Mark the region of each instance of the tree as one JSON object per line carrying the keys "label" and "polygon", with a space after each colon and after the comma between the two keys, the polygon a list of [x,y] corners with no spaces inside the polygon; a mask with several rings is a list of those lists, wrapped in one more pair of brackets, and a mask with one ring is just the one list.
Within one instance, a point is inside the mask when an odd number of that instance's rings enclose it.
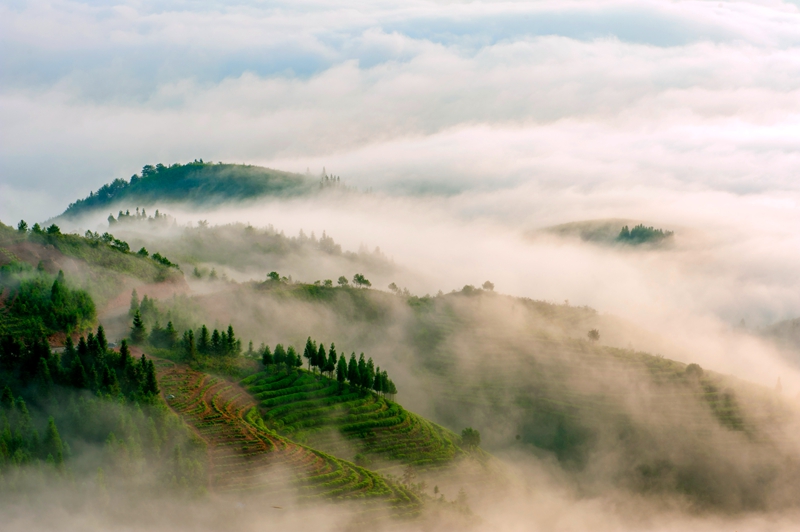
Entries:
{"label": "tree", "polygon": [[139,309],[137,309],[134,314],[133,319],[131,330],[131,340],[134,345],[138,345],[144,343],[147,337],[146,330]]}
{"label": "tree", "polygon": [[372,388],[374,381],[375,371],[375,367],[372,358],[369,358],[366,365],[365,372],[361,374],[362,386],[366,391]]}
{"label": "tree", "polygon": [[350,384],[354,386],[358,386],[360,382],[360,377],[358,368],[358,364],[355,357],[354,351],[351,355],[348,365],[348,370],[347,377]]}
{"label": "tree", "polygon": [[470,427],[466,427],[468,428],[463,429],[461,435],[461,442],[464,447],[471,448],[475,448],[479,446],[481,440],[479,431],[476,430]]}
{"label": "tree", "polygon": [[191,361],[195,361],[197,357],[197,350],[195,344],[194,332],[190,329],[184,332],[183,342],[184,353],[186,360]]}
{"label": "tree", "polygon": [[378,394],[382,393],[381,380],[381,372],[380,367],[376,367],[375,373],[373,381],[372,388]]}
{"label": "tree", "polygon": [[325,364],[323,369],[327,373],[330,378],[336,369],[337,362],[337,358],[335,346],[332,342],[327,361]]}
{"label": "tree", "polygon": [[269,281],[275,282],[279,282],[280,280],[280,275],[276,272],[275,271],[271,271],[267,276]]}
{"label": "tree", "polygon": [[105,334],[103,326],[99,324],[97,331],[96,342],[98,350],[101,355],[105,355],[108,349],[108,343]]}
{"label": "tree", "polygon": [[89,384],[89,378],[79,356],[74,358],[70,373],[70,382],[73,387],[80,388],[87,388]]}
{"label": "tree", "polygon": [[365,380],[367,376],[367,366],[365,358],[363,351],[360,355],[358,362],[358,378],[355,384],[362,387],[365,387]]}
{"label": "tree", "polygon": [[17,230],[22,233],[27,233],[28,228],[28,224],[23,220],[20,220],[20,221],[17,226]]}
{"label": "tree", "polygon": [[314,359],[314,365],[319,368],[320,372],[324,371],[325,366],[327,361],[327,355],[323,344],[319,344],[319,349]]}
{"label": "tree", "polygon": [[205,324],[203,324],[199,332],[197,344],[197,348],[200,353],[206,355],[210,353],[211,347],[211,343],[209,330]]}
{"label": "tree", "polygon": [[222,354],[224,344],[220,332],[215,328],[211,335],[210,349],[213,354],[218,355]]}
{"label": "tree", "polygon": [[172,321],[169,321],[165,330],[165,339],[168,346],[170,348],[174,347],[177,342],[178,338],[178,333],[174,326]]}
{"label": "tree", "polygon": [[281,365],[285,363],[286,359],[286,352],[282,344],[277,344],[274,351],[274,363],[277,365]]}
{"label": "tree", "polygon": [[270,346],[265,346],[263,351],[262,354],[262,363],[264,366],[268,366],[273,364],[274,363],[274,359],[269,347]]}
{"label": "tree", "polygon": [[316,351],[313,344],[311,337],[309,335],[304,349],[303,356],[308,361],[308,367],[309,371],[311,370],[312,362],[315,356]]}
{"label": "tree", "polygon": [[337,380],[341,387],[344,383],[346,379],[348,370],[347,363],[343,355],[340,355],[336,367],[336,374]]}
{"label": "tree", "polygon": [[134,316],[135,312],[140,310],[140,305],[138,295],[136,289],[133,289],[130,302],[129,314],[130,318]]}
{"label": "tree", "polygon": [[299,359],[295,350],[294,346],[289,346],[287,350],[285,362],[287,369],[291,370],[296,366],[298,362],[302,363]]}
{"label": "tree", "polygon": [[592,343],[599,341],[600,337],[600,334],[598,329],[590,329],[592,330],[588,331],[587,336]]}
{"label": "tree", "polygon": [[398,285],[397,287],[396,283],[392,282],[388,287],[392,292],[397,293],[399,290]]}
{"label": "tree", "polygon": [[63,443],[53,417],[51,416],[48,420],[48,425],[46,429],[42,452],[53,456],[56,465],[60,465],[63,461]]}
{"label": "tree", "polygon": [[342,276],[340,276],[337,281],[338,285],[342,287],[345,287],[349,285],[349,282],[346,277]]}
{"label": "tree", "polygon": [[495,285],[491,282],[487,280],[487,281],[483,283],[482,288],[485,290],[489,291],[493,291],[495,287]]}
{"label": "tree", "polygon": [[240,342],[235,338],[233,326],[229,324],[227,331],[226,339],[225,354],[233,356],[238,356],[241,351]]}
{"label": "tree", "polygon": [[364,275],[360,273],[358,273],[354,275],[353,280],[353,284],[360,287],[371,287],[371,283],[370,281],[366,279]]}
{"label": "tree", "polygon": [[392,380],[387,378],[387,383],[386,387],[387,389],[385,393],[390,396],[390,399],[394,400],[394,398],[397,393],[397,389],[395,385]]}

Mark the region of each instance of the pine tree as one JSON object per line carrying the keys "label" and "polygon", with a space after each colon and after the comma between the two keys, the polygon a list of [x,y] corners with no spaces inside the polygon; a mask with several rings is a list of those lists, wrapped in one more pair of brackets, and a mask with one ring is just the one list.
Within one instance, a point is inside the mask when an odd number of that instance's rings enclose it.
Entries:
{"label": "pine tree", "polygon": [[120,347],[119,367],[124,375],[131,364],[132,360],[126,339],[122,339]]}
{"label": "pine tree", "polygon": [[150,360],[146,360],[145,371],[145,384],[144,388],[146,394],[157,395],[160,391],[157,382],[156,372],[154,363]]}
{"label": "pine tree", "polygon": [[131,296],[129,312],[129,317],[133,317],[140,309],[140,305],[137,292],[134,288]]}
{"label": "pine tree", "polygon": [[226,354],[230,356],[237,356],[241,354],[241,343],[235,338],[233,326],[229,324],[227,331],[227,335],[226,339],[227,343],[226,348]]}
{"label": "pine tree", "polygon": [[49,393],[53,386],[53,382],[47,362],[45,358],[40,358],[38,364],[35,379],[39,393],[45,395]]}
{"label": "pine tree", "polygon": [[185,331],[183,340],[184,354],[186,360],[190,362],[197,360],[197,350],[195,346],[194,333],[190,328],[189,330]]}
{"label": "pine tree", "polygon": [[273,364],[274,363],[274,359],[269,347],[270,346],[264,346],[264,348],[262,354],[262,363],[264,366],[268,366]]}
{"label": "pine tree", "polygon": [[55,465],[59,465],[63,463],[64,454],[63,451],[63,443],[57,428],[53,417],[49,417],[48,421],[48,425],[45,433],[45,437],[43,443],[43,452],[53,457]]}
{"label": "pine tree", "polygon": [[328,356],[328,360],[326,362],[324,367],[324,371],[328,374],[329,377],[332,377],[334,371],[336,370],[337,360],[335,346],[332,342],[330,351]]}
{"label": "pine tree", "polygon": [[81,357],[75,357],[73,361],[70,376],[70,382],[73,387],[80,388],[87,388],[89,385],[89,378],[81,361]]}
{"label": "pine tree", "polygon": [[220,355],[222,352],[223,345],[221,333],[215,328],[211,336],[211,346],[210,344],[211,352],[215,355]]}
{"label": "pine tree", "polygon": [[289,346],[287,350],[286,358],[285,363],[289,370],[293,369],[296,365],[298,361],[298,357],[296,352],[293,346]]}
{"label": "pine tree", "polygon": [[145,342],[147,336],[145,327],[139,310],[136,310],[134,314],[133,321],[131,329],[131,342],[135,345],[139,345]]}
{"label": "pine tree", "polygon": [[177,342],[178,338],[178,333],[174,326],[172,321],[169,321],[165,330],[165,337],[168,348],[173,348]]}
{"label": "pine tree", "polygon": [[351,355],[348,365],[348,373],[347,375],[349,383],[354,386],[358,386],[360,382],[360,377],[358,368],[358,364],[356,360],[354,351]]}
{"label": "pine tree", "polygon": [[105,334],[103,326],[99,324],[97,332],[96,340],[100,355],[104,355],[108,348],[108,343]]}
{"label": "pine tree", "polygon": [[382,390],[381,385],[381,372],[380,367],[377,367],[375,371],[374,380],[373,379],[372,389],[379,394],[381,394]]}
{"label": "pine tree", "polygon": [[72,361],[77,354],[71,335],[67,335],[65,342],[65,348],[64,353],[62,359],[62,364],[71,365]]}
{"label": "pine tree", "polygon": [[309,371],[311,370],[312,362],[315,356],[316,351],[315,351],[311,337],[309,335],[304,349],[303,356],[308,362],[308,367]]}
{"label": "pine tree", "polygon": [[314,359],[314,363],[313,365],[317,367],[321,372],[323,371],[327,360],[327,356],[324,344],[320,344],[318,350]]}
{"label": "pine tree", "polygon": [[373,358],[369,358],[366,365],[366,371],[364,375],[362,375],[362,386],[367,390],[371,389],[374,383],[375,369],[374,363],[372,359]]}
{"label": "pine tree", "polygon": [[359,386],[364,387],[365,379],[367,375],[367,368],[364,354],[363,351],[360,355],[358,362],[358,378],[355,384]]}
{"label": "pine tree", "polygon": [[209,331],[205,323],[201,328],[198,336],[197,347],[198,351],[202,354],[207,355],[209,354],[211,349],[210,336]]}
{"label": "pine tree", "polygon": [[338,362],[336,366],[336,377],[341,387],[344,383],[346,379],[347,375],[347,363],[343,355],[340,355]]}
{"label": "pine tree", "polygon": [[277,344],[274,351],[274,363],[278,365],[284,365],[286,358],[286,352],[282,344]]}

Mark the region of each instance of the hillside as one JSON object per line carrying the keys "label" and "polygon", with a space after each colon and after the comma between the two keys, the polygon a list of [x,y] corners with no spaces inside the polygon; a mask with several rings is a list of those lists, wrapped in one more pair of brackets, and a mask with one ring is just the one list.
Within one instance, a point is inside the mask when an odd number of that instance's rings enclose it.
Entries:
{"label": "hillside", "polygon": [[314,179],[308,176],[248,165],[207,163],[199,160],[186,164],[175,164],[167,166],[160,164],[144,166],[140,175],[135,174],[128,181],[117,179],[71,204],[60,216],[70,219],[97,211],[113,211],[117,205],[123,204],[149,207],[155,203],[188,202],[195,204],[212,204],[235,200],[246,200],[266,196],[295,196],[309,193],[320,188],[323,184],[333,185],[334,181]]}
{"label": "hillside", "polygon": [[[752,509],[794,504],[779,487],[800,470],[800,458],[791,428],[798,418],[798,408],[774,392],[701,368],[640,351],[603,345],[608,337],[622,343],[647,339],[628,326],[589,309],[505,296],[470,287],[446,295],[417,297],[349,286],[326,286],[270,281],[263,283],[227,286],[226,290],[193,299],[193,308],[211,322],[230,316],[241,338],[301,347],[307,334],[335,339],[339,352],[367,352],[396,379],[402,405],[455,432],[470,426],[480,431],[482,444],[489,452],[513,451],[552,457],[589,492],[598,493],[611,487],[639,493],[672,494],[699,508]],[[366,404],[347,404],[350,398],[327,381],[298,374],[285,375],[265,374],[245,382],[260,403],[266,425],[335,451],[344,441],[348,459],[360,454],[377,464],[405,458],[381,447],[390,440],[379,434],[353,437],[346,427],[358,416],[375,410],[380,414],[366,423],[379,422],[382,415],[397,422],[391,406],[375,398]],[[598,341],[586,336],[591,329],[600,330]],[[604,471],[598,471],[598,455],[604,456]],[[435,428],[418,429],[436,434]]]}

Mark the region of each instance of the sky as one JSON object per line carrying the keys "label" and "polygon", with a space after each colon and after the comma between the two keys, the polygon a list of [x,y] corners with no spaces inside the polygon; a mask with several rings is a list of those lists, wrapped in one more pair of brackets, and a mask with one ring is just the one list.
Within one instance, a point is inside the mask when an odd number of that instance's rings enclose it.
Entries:
{"label": "sky", "polygon": [[[145,164],[207,160],[261,164],[296,171],[329,169],[357,186],[397,194],[455,195],[470,191],[498,191],[530,186],[585,195],[598,190],[704,193],[773,196],[796,203],[800,141],[800,13],[797,2],[765,1],[705,2],[627,1],[545,2],[146,2],[3,1],[0,10],[0,220],[45,219],[62,211],[69,203],[117,177],[128,178]],[[637,201],[622,194],[621,207],[633,207]]]}

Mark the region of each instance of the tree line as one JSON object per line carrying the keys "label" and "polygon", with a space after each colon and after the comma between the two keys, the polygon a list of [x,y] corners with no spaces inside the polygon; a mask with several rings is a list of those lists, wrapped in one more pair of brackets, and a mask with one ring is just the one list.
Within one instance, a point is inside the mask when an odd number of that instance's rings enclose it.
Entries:
{"label": "tree line", "polygon": [[293,346],[286,348],[280,343],[275,346],[274,351],[268,346],[262,345],[259,350],[261,354],[261,363],[268,368],[279,368],[284,367],[288,370],[299,368],[303,365],[302,357],[306,359],[308,371],[319,374],[338,381],[342,388],[346,383],[350,386],[364,391],[369,390],[391,399],[397,394],[397,389],[385,370],[381,371],[380,367],[376,367],[372,358],[366,359],[363,352],[357,360],[354,352],[350,354],[349,362],[343,354],[338,354],[334,343],[326,350],[325,345],[308,338],[301,358]]}

